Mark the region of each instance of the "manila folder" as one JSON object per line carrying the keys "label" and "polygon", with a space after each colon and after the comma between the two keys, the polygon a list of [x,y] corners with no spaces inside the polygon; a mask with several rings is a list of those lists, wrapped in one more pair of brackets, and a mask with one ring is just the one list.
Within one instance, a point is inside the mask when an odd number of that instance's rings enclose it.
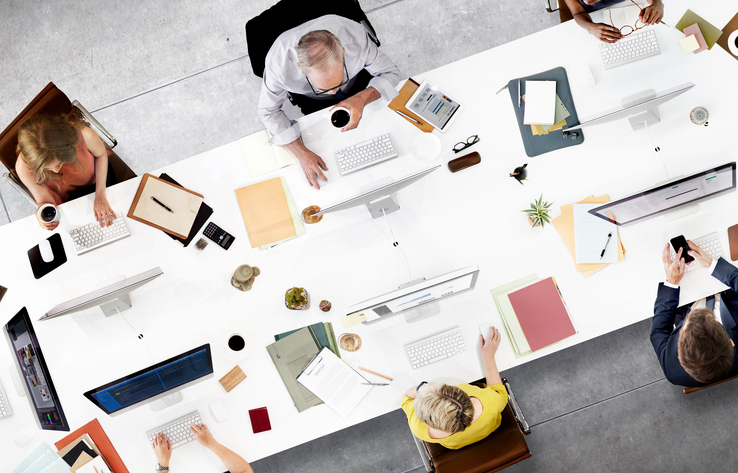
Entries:
{"label": "manila folder", "polygon": [[265,181],[240,188],[235,191],[252,248],[255,248],[297,236],[280,178],[274,178]]}

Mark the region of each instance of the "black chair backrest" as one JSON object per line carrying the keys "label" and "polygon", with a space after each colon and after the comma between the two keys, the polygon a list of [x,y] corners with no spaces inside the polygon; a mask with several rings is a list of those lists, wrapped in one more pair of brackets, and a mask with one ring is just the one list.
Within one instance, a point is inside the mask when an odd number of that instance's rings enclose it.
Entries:
{"label": "black chair backrest", "polygon": [[[248,52],[254,74],[259,77],[263,77],[266,55],[276,39],[283,33],[302,24],[325,15],[332,14],[342,16],[360,23],[364,22],[372,32],[374,31],[365,14],[359,4],[358,0],[321,0],[317,1],[295,0],[280,0],[278,3],[247,22],[245,26]],[[379,47],[379,42],[374,34],[373,40]]]}

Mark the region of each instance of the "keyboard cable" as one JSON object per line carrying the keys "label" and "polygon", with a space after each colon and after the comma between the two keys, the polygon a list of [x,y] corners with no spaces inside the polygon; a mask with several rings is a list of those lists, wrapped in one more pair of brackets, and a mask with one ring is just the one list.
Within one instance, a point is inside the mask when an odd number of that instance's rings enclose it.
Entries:
{"label": "keyboard cable", "polygon": [[400,246],[395,237],[386,215],[385,210],[382,208],[381,210],[390,233],[392,245],[398,249],[399,249],[402,254],[405,261],[409,279],[409,281],[413,281],[412,275],[407,257],[404,251]]}

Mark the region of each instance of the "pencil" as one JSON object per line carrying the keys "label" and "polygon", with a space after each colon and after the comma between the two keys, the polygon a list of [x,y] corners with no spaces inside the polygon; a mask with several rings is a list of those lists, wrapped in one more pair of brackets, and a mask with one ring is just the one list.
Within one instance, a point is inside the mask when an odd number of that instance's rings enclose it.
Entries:
{"label": "pencil", "polygon": [[375,375],[388,380],[393,382],[393,378],[387,376],[379,373],[372,370],[361,367],[359,367],[359,369],[364,371]]}

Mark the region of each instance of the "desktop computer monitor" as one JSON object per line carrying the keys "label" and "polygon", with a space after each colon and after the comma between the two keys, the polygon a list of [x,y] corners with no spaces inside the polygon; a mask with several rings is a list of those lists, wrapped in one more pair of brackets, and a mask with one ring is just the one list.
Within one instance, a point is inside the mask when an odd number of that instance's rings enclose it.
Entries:
{"label": "desktop computer monitor", "polygon": [[177,403],[182,399],[180,391],[186,387],[209,378],[213,376],[213,366],[210,345],[206,344],[119,379],[84,393],[90,401],[109,415],[116,415],[139,406],[143,403],[159,400],[165,400],[159,404],[151,403],[151,408],[156,411]]}
{"label": "desktop computer monitor", "polygon": [[434,303],[452,296],[474,290],[480,269],[476,266],[470,266],[426,280],[426,279],[417,280],[400,287],[396,290],[353,305],[348,310],[348,314],[359,312],[364,314],[366,318],[363,324],[372,324],[400,314],[405,314],[405,320],[410,323],[418,321],[437,314],[440,309]]}
{"label": "desktop computer monitor", "polygon": [[596,208],[589,210],[591,214],[619,225],[624,225],[661,214],[694,205],[693,211],[697,210],[696,202],[719,196],[736,189],[736,161],[716,167],[712,168],[684,177],[677,178],[647,190],[608,203]]}
{"label": "desktop computer monitor", "polygon": [[311,216],[316,217],[321,216],[327,213],[343,210],[361,205],[366,205],[373,218],[378,218],[384,215],[399,210],[399,203],[393,198],[393,194],[405,187],[415,182],[441,167],[441,164],[433,167],[413,174],[392,182],[385,184],[381,184],[373,189],[366,191],[360,191],[359,195],[353,197],[323,209]]}
{"label": "desktop computer monitor", "polygon": [[35,419],[39,427],[44,430],[50,430],[69,431],[70,429],[66,419],[58,396],[29,316],[25,306],[5,325],[5,335],[17,363],[18,373],[27,393],[32,408],[35,412]]}
{"label": "desktop computer monitor", "polygon": [[81,311],[92,307],[99,306],[105,315],[109,316],[132,308],[130,292],[162,275],[163,271],[159,267],[155,268],[106,286],[55,306],[38,320],[46,320],[63,315]]}
{"label": "desktop computer monitor", "polygon": [[622,99],[621,106],[582,120],[579,124],[572,127],[563,129],[563,131],[570,131],[585,127],[606,123],[621,119],[627,118],[629,121],[633,130],[637,130],[646,126],[654,125],[660,121],[660,115],[658,106],[673,98],[678,96],[693,88],[696,85],[690,82],[660,92],[656,92],[652,90],[645,91]]}

